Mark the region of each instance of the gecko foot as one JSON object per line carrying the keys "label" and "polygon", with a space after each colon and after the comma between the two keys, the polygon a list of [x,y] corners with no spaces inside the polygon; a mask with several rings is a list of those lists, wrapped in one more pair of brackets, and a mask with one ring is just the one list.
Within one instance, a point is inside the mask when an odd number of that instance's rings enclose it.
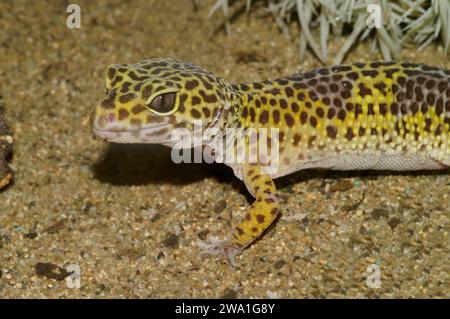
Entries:
{"label": "gecko foot", "polygon": [[229,239],[221,240],[216,237],[209,236],[206,242],[197,241],[197,246],[201,249],[200,256],[209,255],[214,255],[225,256],[229,262],[233,267],[236,267],[235,256],[241,252],[242,248],[232,243]]}

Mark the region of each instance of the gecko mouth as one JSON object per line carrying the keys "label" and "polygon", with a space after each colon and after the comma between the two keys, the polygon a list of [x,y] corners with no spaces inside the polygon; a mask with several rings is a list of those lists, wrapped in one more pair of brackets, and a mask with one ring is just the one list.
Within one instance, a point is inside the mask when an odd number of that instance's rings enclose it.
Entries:
{"label": "gecko mouth", "polygon": [[164,142],[168,133],[170,132],[169,127],[170,129],[171,124],[161,124],[153,126],[141,128],[129,129],[118,127],[111,127],[107,129],[100,129],[94,126],[92,126],[91,130],[94,135],[104,140],[112,142],[125,143],[133,143],[160,142]]}

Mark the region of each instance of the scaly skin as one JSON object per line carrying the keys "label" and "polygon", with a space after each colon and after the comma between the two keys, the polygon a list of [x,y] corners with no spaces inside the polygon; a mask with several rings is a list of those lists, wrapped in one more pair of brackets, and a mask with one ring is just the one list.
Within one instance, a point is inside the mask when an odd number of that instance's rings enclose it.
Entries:
{"label": "scaly skin", "polygon": [[[201,245],[212,253],[224,253],[231,257],[257,239],[274,220],[279,212],[275,186],[272,179],[304,168],[320,168],[346,170],[355,169],[407,170],[428,169],[442,169],[450,166],[450,71],[419,64],[388,62],[361,63],[323,68],[285,78],[245,84],[231,85],[216,75],[191,64],[173,60],[153,58],[136,64],[110,66],[107,71],[107,94],[91,115],[92,132],[96,135],[111,142],[128,143],[158,143],[174,147],[170,137],[175,128],[193,129],[195,121],[203,128],[216,128],[225,133],[227,128],[278,128],[279,136],[268,135],[267,142],[270,146],[278,136],[279,145],[278,171],[269,173],[263,170],[267,164],[257,163],[225,163],[233,168],[235,175],[244,181],[249,191],[256,199],[245,218],[235,227],[229,239]],[[245,149],[252,149],[245,138]]]}

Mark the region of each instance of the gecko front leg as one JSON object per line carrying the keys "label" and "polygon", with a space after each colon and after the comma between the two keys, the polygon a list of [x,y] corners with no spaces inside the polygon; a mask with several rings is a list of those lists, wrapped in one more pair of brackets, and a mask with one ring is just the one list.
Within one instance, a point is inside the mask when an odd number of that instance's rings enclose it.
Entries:
{"label": "gecko front leg", "polygon": [[276,188],[274,183],[270,176],[262,172],[262,166],[255,164],[246,164],[242,166],[242,178],[251,194],[256,198],[250,207],[244,218],[233,228],[231,236],[224,240],[219,240],[215,238],[210,238],[209,243],[198,243],[203,250],[202,254],[225,255],[233,266],[234,264],[234,256],[247,247],[258,238],[262,235],[265,230],[270,226],[277,216],[279,212],[279,205]]}

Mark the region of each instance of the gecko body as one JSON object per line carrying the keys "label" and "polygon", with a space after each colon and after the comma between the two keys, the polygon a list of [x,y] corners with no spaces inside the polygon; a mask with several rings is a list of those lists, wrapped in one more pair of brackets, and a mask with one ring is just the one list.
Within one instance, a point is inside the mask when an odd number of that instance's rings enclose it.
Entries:
{"label": "gecko body", "polygon": [[[263,233],[276,217],[280,210],[273,179],[302,169],[315,168],[342,170],[372,169],[377,170],[415,170],[442,169],[450,167],[450,71],[421,64],[389,62],[370,62],[321,68],[278,79],[250,83],[230,84],[220,77],[189,63],[168,59],[153,58],[134,64],[112,65],[108,67],[106,77],[106,96],[97,106],[91,116],[91,127],[94,134],[108,141],[122,143],[157,143],[174,147],[172,133],[179,128],[193,130],[196,124],[203,129],[215,128],[225,136],[228,129],[277,129],[276,136],[269,133],[263,136],[267,145],[277,144],[277,171],[264,170],[270,163],[254,162],[224,163],[233,168],[235,175],[244,182],[255,200],[245,217],[234,227],[228,240],[202,245],[212,253],[224,253],[231,256],[245,248]],[[246,137],[244,149],[257,152]]]}

